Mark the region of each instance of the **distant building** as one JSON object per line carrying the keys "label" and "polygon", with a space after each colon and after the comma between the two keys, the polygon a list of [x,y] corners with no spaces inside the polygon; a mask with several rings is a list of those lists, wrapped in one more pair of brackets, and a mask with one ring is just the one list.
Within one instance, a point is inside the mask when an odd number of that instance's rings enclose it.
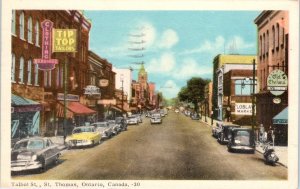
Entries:
{"label": "distant building", "polygon": [[255,61],[256,57],[257,56],[249,55],[225,55],[219,54],[214,58],[213,63],[213,94],[212,98],[213,106],[212,108],[214,112],[214,118],[218,119],[219,120],[223,120],[226,116],[226,110],[228,110],[228,107],[222,105],[224,104],[228,104],[228,99],[224,97],[224,74],[231,70],[252,70],[253,68],[252,64],[254,59]]}
{"label": "distant building", "polygon": [[278,105],[273,102],[274,97],[267,88],[267,79],[269,75],[272,71],[277,69],[283,71],[288,77],[288,68],[289,60],[288,62],[289,48],[289,15],[288,11],[262,11],[261,13],[254,21],[257,26],[258,32],[258,63],[257,74],[259,82],[259,91],[256,95],[257,101],[257,120],[258,124],[262,124],[266,130],[275,129],[276,135],[276,140],[275,138],[277,144],[287,144],[287,134],[288,130],[287,119],[287,112],[286,115],[284,124],[280,124],[272,122],[272,118],[282,111],[287,111],[286,107],[288,106],[288,90],[278,97],[282,100]]}
{"label": "distant building", "polygon": [[132,98],[132,70],[130,69],[122,69],[113,67],[113,71],[116,73],[115,80],[116,89],[118,89],[122,90],[122,84],[123,86],[123,90],[127,97],[128,102],[129,104]]}

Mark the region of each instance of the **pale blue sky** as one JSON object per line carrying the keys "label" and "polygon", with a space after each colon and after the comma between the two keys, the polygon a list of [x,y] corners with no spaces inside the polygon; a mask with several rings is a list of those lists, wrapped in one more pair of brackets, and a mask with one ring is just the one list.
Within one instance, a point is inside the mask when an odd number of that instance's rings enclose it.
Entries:
{"label": "pale blue sky", "polygon": [[[85,15],[92,21],[92,26],[90,34],[90,49],[113,64],[113,66],[120,68],[125,68],[130,66],[134,68],[139,68],[139,65],[133,63],[144,61],[149,80],[156,83],[157,90],[162,91],[165,97],[175,97],[182,86],[186,85],[186,81],[193,76],[212,79],[212,63],[213,59],[217,54],[224,53],[229,53],[248,54],[255,55],[257,46],[256,43],[256,26],[253,21],[261,13],[257,11],[85,11]],[[129,55],[141,55],[145,55],[141,58],[134,58]],[[129,49],[140,49],[144,47],[144,50],[138,51],[133,51]],[[137,79],[137,71],[134,71],[134,79]],[[146,43],[136,44],[142,40]],[[141,37],[136,37],[141,34],[144,35]]]}

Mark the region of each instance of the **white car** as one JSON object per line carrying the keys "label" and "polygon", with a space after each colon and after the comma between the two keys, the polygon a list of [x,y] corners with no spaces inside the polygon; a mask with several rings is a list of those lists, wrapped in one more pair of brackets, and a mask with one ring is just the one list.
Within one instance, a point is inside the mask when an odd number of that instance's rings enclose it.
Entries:
{"label": "white car", "polygon": [[150,119],[150,123],[152,124],[157,123],[162,123],[161,115],[158,113],[154,114],[153,114]]}
{"label": "white car", "polygon": [[104,122],[106,121],[102,122],[96,122],[91,125],[94,126],[95,126],[97,131],[99,131],[102,136],[103,139],[109,138],[113,135],[113,131],[112,127],[109,126],[108,122]]}
{"label": "white car", "polygon": [[138,125],[138,121],[137,117],[133,116],[129,116],[127,119],[127,123],[128,125],[133,124]]}

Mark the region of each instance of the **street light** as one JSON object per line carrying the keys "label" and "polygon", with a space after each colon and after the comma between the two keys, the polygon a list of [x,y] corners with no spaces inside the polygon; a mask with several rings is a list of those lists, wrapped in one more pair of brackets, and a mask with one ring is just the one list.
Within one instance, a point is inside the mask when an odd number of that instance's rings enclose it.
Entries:
{"label": "street light", "polygon": [[120,78],[122,85],[122,97],[121,101],[122,99],[121,104],[122,108],[121,106],[122,111],[122,115],[123,115],[124,109],[124,90],[123,86],[124,80],[124,76],[125,75],[121,74]]}

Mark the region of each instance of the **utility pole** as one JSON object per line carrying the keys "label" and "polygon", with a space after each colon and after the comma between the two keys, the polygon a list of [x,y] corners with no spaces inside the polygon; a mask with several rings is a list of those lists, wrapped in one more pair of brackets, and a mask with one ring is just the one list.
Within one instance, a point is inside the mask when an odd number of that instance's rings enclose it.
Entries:
{"label": "utility pole", "polygon": [[124,111],[124,94],[123,83],[123,81],[124,83],[123,78],[121,78],[122,88],[122,103],[121,101],[122,107],[122,115]]}
{"label": "utility pole", "polygon": [[252,130],[254,131],[255,120],[254,120],[255,104],[254,97],[255,99],[255,83],[256,85],[255,76],[255,59],[253,59],[253,68],[252,83]]}
{"label": "utility pole", "polygon": [[64,115],[63,128],[63,132],[64,140],[66,139],[67,131],[66,132],[67,126],[67,107],[66,109],[67,103],[67,97],[66,99],[67,95],[67,59],[65,59],[64,64],[63,74],[64,78]]}

